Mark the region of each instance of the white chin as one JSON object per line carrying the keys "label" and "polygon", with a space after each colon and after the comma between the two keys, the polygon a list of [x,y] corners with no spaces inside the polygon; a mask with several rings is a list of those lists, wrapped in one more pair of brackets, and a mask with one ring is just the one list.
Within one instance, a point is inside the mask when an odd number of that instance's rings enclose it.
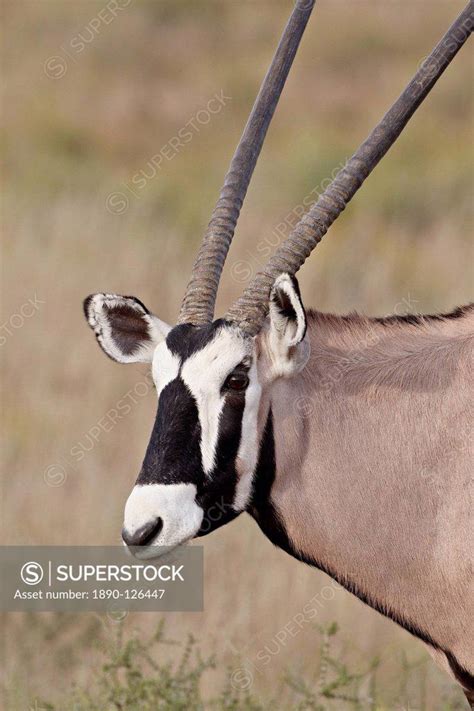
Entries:
{"label": "white chin", "polygon": [[131,534],[151,521],[161,518],[163,522],[163,526],[158,536],[147,545],[142,547],[135,547],[133,553],[137,558],[146,559],[160,556],[168,552],[159,548],[174,548],[185,543],[196,536],[201,526],[203,518],[203,509],[195,502],[196,488],[194,484],[147,484],[135,486],[127,501],[125,508],[124,526]]}
{"label": "white chin", "polygon": [[128,555],[139,560],[146,560],[157,559],[159,558],[165,561],[173,556],[172,555],[177,549],[186,545],[186,541],[182,541],[184,542],[173,546],[168,546],[156,545],[153,543],[147,546],[136,547],[130,548],[124,543],[126,547]]}

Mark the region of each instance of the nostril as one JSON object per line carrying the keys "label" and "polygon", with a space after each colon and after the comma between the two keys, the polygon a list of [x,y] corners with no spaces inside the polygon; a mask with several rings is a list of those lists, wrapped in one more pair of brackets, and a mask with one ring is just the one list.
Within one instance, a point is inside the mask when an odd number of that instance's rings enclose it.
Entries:
{"label": "nostril", "polygon": [[127,531],[125,527],[122,530],[122,538],[127,546],[144,546],[149,544],[160,532],[163,526],[163,522],[161,518],[157,518],[156,520],[150,522],[139,528],[132,534]]}

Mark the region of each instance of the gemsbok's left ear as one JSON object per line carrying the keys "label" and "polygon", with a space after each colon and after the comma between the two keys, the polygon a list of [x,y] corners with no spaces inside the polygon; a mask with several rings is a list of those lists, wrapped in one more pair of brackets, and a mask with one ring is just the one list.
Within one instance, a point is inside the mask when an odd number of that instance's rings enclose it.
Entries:
{"label": "gemsbok's left ear", "polygon": [[273,366],[272,371],[275,376],[286,375],[291,375],[301,370],[307,362],[309,355],[309,345],[304,338],[306,333],[307,325],[305,311],[301,299],[298,283],[295,277],[283,273],[276,278],[270,294],[269,312],[270,322],[267,341]]}
{"label": "gemsbok's left ear", "polygon": [[151,362],[156,346],[165,339],[171,328],[148,310],[137,297],[99,293],[88,296],[84,301],[84,312],[88,323],[94,332],[99,344],[105,353],[112,359],[121,363]]}

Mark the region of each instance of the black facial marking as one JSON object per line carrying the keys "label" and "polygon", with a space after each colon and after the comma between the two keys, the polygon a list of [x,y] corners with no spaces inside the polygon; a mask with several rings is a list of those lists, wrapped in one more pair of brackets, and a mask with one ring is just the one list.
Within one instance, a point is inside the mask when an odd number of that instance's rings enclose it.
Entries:
{"label": "black facial marking", "polygon": [[[242,420],[245,407],[245,390],[225,390],[225,402],[220,416],[218,438],[216,449],[216,459],[212,472],[205,473],[202,466],[201,445],[201,431],[198,408],[195,398],[181,378],[181,369],[186,359],[206,346],[214,337],[218,329],[224,325],[225,321],[217,321],[212,324],[201,327],[184,324],[176,327],[167,335],[166,343],[171,352],[180,359],[181,365],[178,377],[166,385],[160,395],[157,414],[140,474],[136,483],[140,485],[157,483],[164,484],[189,483],[196,485],[196,502],[203,509],[204,517],[198,536],[205,535],[235,518],[239,512],[235,512],[232,505],[235,497],[237,478],[235,463],[241,440]],[[251,364],[251,359],[245,359],[232,371],[247,374]]]}
{"label": "black facial marking", "polygon": [[340,575],[314,558],[297,550],[289,537],[284,525],[283,518],[271,499],[271,490],[276,476],[276,463],[272,413],[270,409],[262,439],[257,466],[255,474],[252,495],[248,511],[256,521],[262,531],[273,544],[298,560],[321,570],[362,601],[385,616],[389,618],[426,643],[446,653],[449,659],[455,660],[449,652],[436,643],[434,639],[426,632],[405,619],[399,613],[388,608],[383,604],[361,591],[354,582]]}
{"label": "black facial marking", "polygon": [[201,431],[197,406],[195,400],[184,383],[179,377],[165,386],[159,397],[157,414],[137,484],[163,483],[161,484],[192,483],[197,485],[203,474],[202,470],[200,445]]}
{"label": "black facial marking", "polygon": [[198,495],[197,500],[204,510],[204,517],[198,536],[205,535],[234,519],[239,514],[232,507],[235,496],[238,478],[235,466],[235,462],[241,441],[242,421],[245,405],[245,392],[227,392],[224,406],[219,421],[219,434],[216,451],[216,461],[214,469],[210,477],[208,477]]}
{"label": "black facial marking", "polygon": [[245,405],[245,392],[236,391],[229,391],[226,395],[224,406],[219,421],[219,435],[217,447],[216,475],[226,470],[231,463],[235,463],[241,439],[242,425],[242,421]]}
{"label": "black facial marking", "polygon": [[168,335],[166,339],[166,343],[170,351],[177,356],[183,361],[206,346],[214,337],[219,329],[225,324],[224,320],[220,319],[210,324],[197,327],[190,324],[181,324],[173,328]]}

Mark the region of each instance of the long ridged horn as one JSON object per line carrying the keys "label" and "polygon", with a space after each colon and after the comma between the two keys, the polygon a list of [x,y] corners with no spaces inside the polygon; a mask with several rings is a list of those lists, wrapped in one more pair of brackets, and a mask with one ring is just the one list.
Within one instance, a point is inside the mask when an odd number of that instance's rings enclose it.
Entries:
{"label": "long ridged horn", "polygon": [[315,0],[298,0],[283,33],[269,69],[265,77],[232,160],[217,203],[212,215],[197,256],[181,307],[178,323],[206,324],[212,321],[219,280],[234,232],[244,198],[269,125],[273,115],[304,31],[312,11]]}
{"label": "long ridged horn", "polygon": [[226,319],[236,324],[245,332],[251,335],[258,333],[267,314],[270,290],[277,276],[284,272],[294,275],[302,265],[368,176],[398,137],[410,118],[428,94],[438,79],[467,40],[474,26],[474,2],[471,0],[418,70],[406,88],[380,122],[341,170],[317,201],[295,227],[286,240],[280,245],[263,270],[259,272],[227,314]]}

